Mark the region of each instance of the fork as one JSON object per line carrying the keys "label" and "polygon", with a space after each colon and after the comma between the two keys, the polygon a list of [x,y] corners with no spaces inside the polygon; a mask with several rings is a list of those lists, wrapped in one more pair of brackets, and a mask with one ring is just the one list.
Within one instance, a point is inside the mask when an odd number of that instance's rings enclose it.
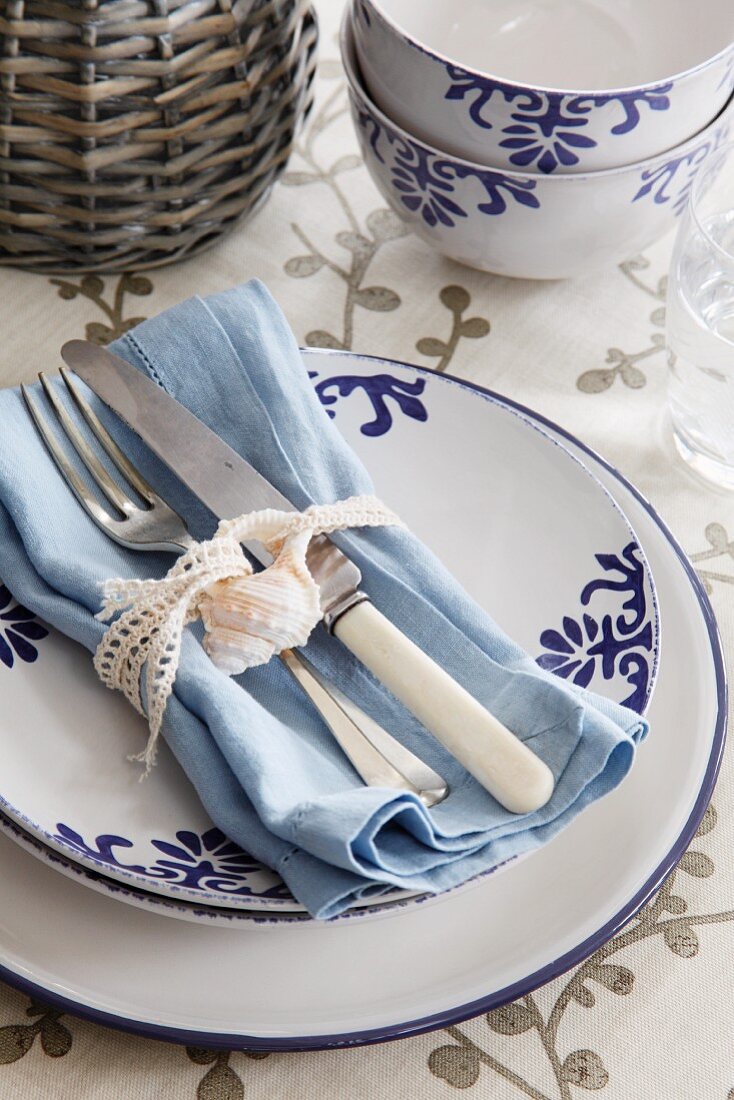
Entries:
{"label": "fork", "polygon": [[[120,516],[115,516],[102,506],[68,458],[28,387],[21,385],[21,391],[28,411],[62,477],[95,524],[117,543],[133,550],[185,553],[194,543],[183,518],[152,488],[121,450],[72,380],[66,368],[62,368],[61,376],[74,403],[128,489],[121,488],[89,445],[62,401],[42,371],[39,380],[61,430],[73,447],[87,472],[104,499]],[[299,652],[287,648],[279,654],[280,659],[310,700],[366,785],[411,791],[429,808],[447,797],[449,787],[440,776],[394,738],[334,685],[328,683],[317,669]],[[133,502],[131,488],[144,503],[143,507]]]}

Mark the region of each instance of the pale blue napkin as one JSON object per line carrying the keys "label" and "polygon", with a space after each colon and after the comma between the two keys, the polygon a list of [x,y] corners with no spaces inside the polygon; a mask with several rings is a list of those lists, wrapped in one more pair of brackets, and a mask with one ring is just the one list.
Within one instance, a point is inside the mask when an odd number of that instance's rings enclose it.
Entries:
{"label": "pale blue napkin", "polygon": [[[518,817],[503,810],[402,707],[375,682],[342,645],[317,626],[306,650],[312,662],[388,729],[448,779],[452,794],[430,812],[413,796],[364,786],[284,667],[276,660],[232,680],[216,670],[205,654],[194,631],[188,631],[163,733],[217,826],[249,852],[279,872],[297,899],[316,917],[335,916],[358,898],[396,887],[439,892],[549,840],[585,807],[615,787],[633,764],[635,744],[646,732],[646,723],[630,711],[575,689],[540,669],[478,607],[424,545],[403,529],[386,528],[341,534],[335,539],[363,570],[364,587],[379,608],[548,762],[558,782],[550,803],[534,814]],[[113,350],[153,377],[259,469],[299,507],[372,491],[369,477],[319,403],[286,320],[262,283],[254,281],[228,292],[187,301],[142,324],[113,345]],[[110,576],[161,576],[172,563],[171,556],[129,553],[111,542],[86,517],[62,482],[31,425],[18,390],[0,391],[0,573],[17,599],[93,651],[105,628],[93,618],[100,605],[99,582]],[[216,521],[108,410],[96,405],[134,461],[201,538],[212,534]]]}

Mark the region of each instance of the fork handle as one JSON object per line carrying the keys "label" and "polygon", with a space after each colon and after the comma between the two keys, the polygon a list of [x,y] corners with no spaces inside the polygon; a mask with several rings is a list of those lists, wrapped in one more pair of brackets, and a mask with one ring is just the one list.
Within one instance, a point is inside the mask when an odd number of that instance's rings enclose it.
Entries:
{"label": "fork handle", "polygon": [[372,719],[357,707],[333,685],[328,685],[305,657],[292,650],[284,650],[278,655],[316,708],[347,757],[367,785],[413,791],[428,808],[438,803],[448,794],[448,788],[442,778],[397,741]]}
{"label": "fork handle", "polygon": [[505,808],[515,813],[531,813],[548,802],[554,787],[553,776],[548,766],[444,670],[408,638],[365,597],[342,613],[333,623],[332,632],[419,720],[448,750]]}

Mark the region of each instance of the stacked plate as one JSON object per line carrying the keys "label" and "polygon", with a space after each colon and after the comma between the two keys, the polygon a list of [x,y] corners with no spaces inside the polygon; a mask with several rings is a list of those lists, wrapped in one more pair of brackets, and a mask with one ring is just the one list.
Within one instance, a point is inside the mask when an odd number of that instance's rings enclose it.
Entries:
{"label": "stacked plate", "polygon": [[693,30],[688,0],[506,0],[488,5],[450,0],[353,0],[342,29],[342,54],[349,81],[353,116],[367,166],[382,193],[417,232],[447,256],[476,267],[506,275],[536,278],[572,276],[629,257],[671,229],[702,163],[727,136],[734,116],[734,10],[728,0],[710,0]]}
{"label": "stacked plate", "polygon": [[485,390],[414,366],[339,352],[304,352],[318,395],[335,412],[337,424],[373,476],[378,492],[443,559],[479,602],[548,670],[648,714],[653,728],[631,773],[616,792],[581,815],[560,837],[539,851],[436,898],[395,893],[326,923],[310,920],[274,873],[258,864],[213,827],[173,759],[165,753],[150,779],[143,784],[125,757],[138,749],[145,729],[131,710],[96,681],[87,654],[34,621],[4,593],[0,621],[3,693],[0,866],[3,895],[0,972],[5,979],[73,1012],[142,1033],[209,1046],[291,1049],[369,1042],[439,1026],[511,1000],[589,955],[644,903],[681,855],[703,815],[716,775],[724,737],[725,687],[719,642],[707,598],[676,542],[640,495],[598,457],[543,418]]}

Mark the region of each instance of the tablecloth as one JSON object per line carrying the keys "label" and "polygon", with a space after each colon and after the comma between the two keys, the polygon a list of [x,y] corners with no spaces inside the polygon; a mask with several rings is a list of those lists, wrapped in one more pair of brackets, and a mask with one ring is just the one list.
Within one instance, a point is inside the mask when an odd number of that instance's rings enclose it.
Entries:
{"label": "tablecloth", "polygon": [[[639,486],[680,540],[711,595],[729,664],[734,654],[734,496],[707,487],[687,471],[673,451],[666,414],[665,277],[672,243],[669,239],[589,279],[548,283],[515,281],[476,272],[443,259],[405,230],[378,195],[356,152],[336,38],[343,0],[317,0],[322,35],[316,104],[286,172],[259,213],[212,250],[188,262],[151,272],[109,276],[47,277],[0,269],[1,385],[33,380],[39,368],[56,369],[61,342],[79,336],[105,344],[144,318],[192,294],[207,294],[258,275],[272,288],[300,342],[390,356],[458,374],[527,404],[581,437]],[[132,1037],[65,1015],[0,984],[0,1098],[239,1100],[318,1097],[322,1100],[448,1100],[463,1094],[473,1100],[565,1100],[596,1092],[606,1100],[734,1100],[734,861],[734,777],[728,752],[712,803],[689,851],[645,912],[585,963],[515,1004],[448,1029],[363,1049],[297,1054],[218,1053]]]}

